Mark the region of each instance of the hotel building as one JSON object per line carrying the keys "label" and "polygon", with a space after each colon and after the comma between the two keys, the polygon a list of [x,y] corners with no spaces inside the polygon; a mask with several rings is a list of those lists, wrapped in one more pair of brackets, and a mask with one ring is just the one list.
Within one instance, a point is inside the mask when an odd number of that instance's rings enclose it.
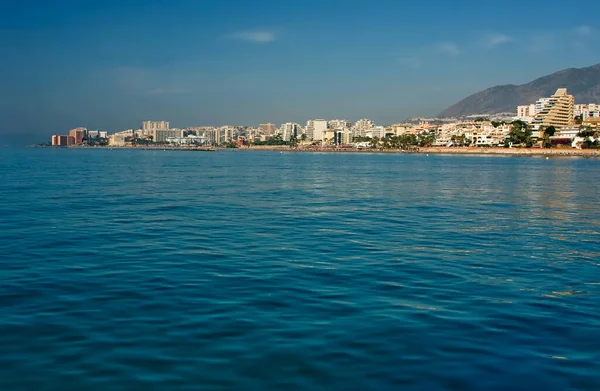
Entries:
{"label": "hotel building", "polygon": [[568,95],[566,88],[559,88],[554,95],[546,100],[543,104],[540,111],[536,113],[535,117],[533,121],[533,125],[539,128],[541,126],[545,127],[552,126],[556,128],[562,128],[572,126],[574,123],[574,98],[572,95]]}

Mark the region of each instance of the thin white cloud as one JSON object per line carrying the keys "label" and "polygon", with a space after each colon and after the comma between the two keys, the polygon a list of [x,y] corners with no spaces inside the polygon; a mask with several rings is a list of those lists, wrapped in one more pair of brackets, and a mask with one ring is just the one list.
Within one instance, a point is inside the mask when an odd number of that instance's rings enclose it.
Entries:
{"label": "thin white cloud", "polygon": [[507,35],[503,34],[494,33],[487,36],[485,42],[486,47],[491,48],[507,43],[512,41],[512,38]]}
{"label": "thin white cloud", "polygon": [[440,42],[436,44],[435,49],[437,53],[442,54],[454,56],[456,56],[462,53],[461,49],[459,47],[456,43],[448,41],[446,42]]}
{"label": "thin white cloud", "polygon": [[275,41],[276,37],[273,32],[265,31],[246,31],[242,32],[238,32],[230,35],[229,38],[254,43],[258,44],[262,44],[269,43]]}
{"label": "thin white cloud", "polygon": [[421,63],[421,58],[417,56],[411,56],[413,57],[408,57],[400,58],[399,60],[400,64],[404,65],[404,66],[412,68],[417,69],[421,68],[422,62]]}
{"label": "thin white cloud", "polygon": [[574,29],[575,34],[581,37],[587,37],[593,35],[595,32],[594,28],[590,26],[586,25],[582,25]]}

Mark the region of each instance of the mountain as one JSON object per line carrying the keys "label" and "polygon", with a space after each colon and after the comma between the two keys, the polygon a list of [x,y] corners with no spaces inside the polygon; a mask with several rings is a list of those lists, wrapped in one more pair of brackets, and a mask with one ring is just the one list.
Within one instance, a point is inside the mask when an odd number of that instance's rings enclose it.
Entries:
{"label": "mountain", "polygon": [[576,103],[600,103],[600,64],[583,68],[569,68],[537,79],[529,83],[521,85],[501,85],[490,88],[472,95],[460,101],[439,114],[438,117],[454,117],[478,114],[490,114],[508,112],[515,112],[518,105],[530,104],[542,97],[548,97],[554,94],[558,88],[567,88],[569,94],[574,95]]}

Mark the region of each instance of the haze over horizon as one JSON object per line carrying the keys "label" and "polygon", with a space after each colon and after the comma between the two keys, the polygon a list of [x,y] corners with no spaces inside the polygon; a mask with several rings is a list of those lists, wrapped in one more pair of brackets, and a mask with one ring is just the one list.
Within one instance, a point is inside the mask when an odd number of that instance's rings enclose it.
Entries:
{"label": "haze over horizon", "polygon": [[567,5],[539,7],[536,3],[463,1],[458,5],[437,1],[400,3],[386,0],[373,4],[349,1],[183,1],[85,1],[66,0],[56,4],[40,0],[25,0],[0,4],[0,50],[5,54],[0,65],[0,113],[3,118],[0,135],[38,141],[78,126],[115,131],[139,126],[144,119],[167,120],[177,127],[200,125],[257,125],[268,121],[278,124],[290,121],[303,123],[310,118],[344,118],[354,121],[365,116],[381,124],[390,124],[417,115],[432,116],[472,93],[499,84],[520,84],[565,68],[590,66],[598,62],[600,50],[593,42],[598,33],[596,18],[600,4],[586,3],[585,12]]}

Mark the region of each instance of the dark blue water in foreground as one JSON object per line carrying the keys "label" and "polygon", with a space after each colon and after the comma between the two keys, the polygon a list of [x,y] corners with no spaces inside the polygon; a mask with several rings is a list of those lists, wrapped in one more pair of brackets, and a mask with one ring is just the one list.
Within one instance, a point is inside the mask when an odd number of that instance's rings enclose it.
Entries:
{"label": "dark blue water in foreground", "polygon": [[15,390],[600,390],[600,163],[599,159],[414,155],[261,153],[240,151],[196,152],[26,149],[0,152],[0,390]]}

